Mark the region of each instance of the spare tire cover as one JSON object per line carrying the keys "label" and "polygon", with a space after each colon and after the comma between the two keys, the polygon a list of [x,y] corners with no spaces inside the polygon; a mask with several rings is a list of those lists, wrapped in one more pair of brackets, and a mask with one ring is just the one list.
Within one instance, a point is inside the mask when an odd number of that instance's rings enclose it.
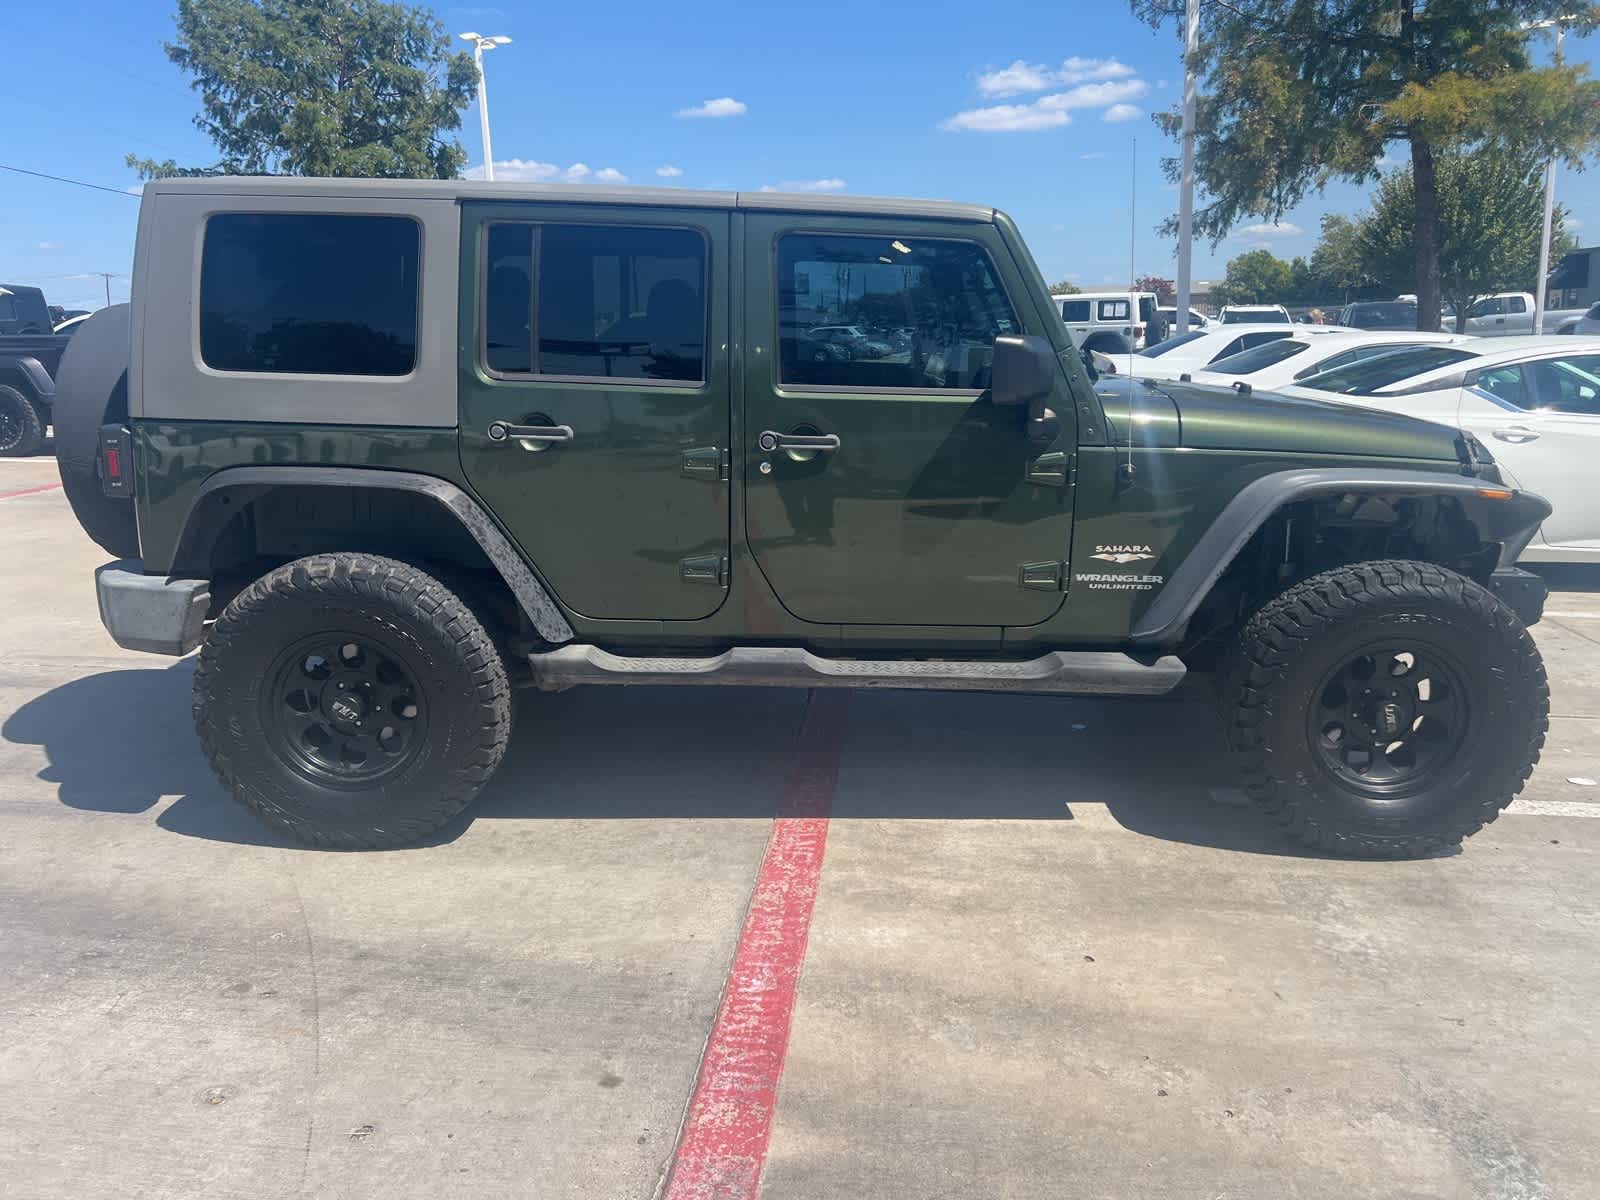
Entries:
{"label": "spare tire cover", "polygon": [[125,420],[128,415],[127,376],[131,355],[129,304],[120,304],[97,310],[74,331],[56,375],[56,390],[51,413],[58,467],[66,496],[81,526],[96,543],[118,558],[138,558],[139,549],[133,501],[109,498],[101,490],[97,469],[100,426]]}

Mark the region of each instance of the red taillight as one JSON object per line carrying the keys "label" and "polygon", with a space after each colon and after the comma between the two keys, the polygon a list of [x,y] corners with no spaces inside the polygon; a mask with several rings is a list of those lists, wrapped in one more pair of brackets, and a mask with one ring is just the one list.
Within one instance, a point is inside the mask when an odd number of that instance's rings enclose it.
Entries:
{"label": "red taillight", "polygon": [[115,483],[121,480],[122,476],[119,450],[113,446],[107,446],[104,452],[105,471],[107,481]]}
{"label": "red taillight", "polygon": [[1135,336],[1142,337],[1145,335],[1146,330],[1144,325],[1135,325]]}

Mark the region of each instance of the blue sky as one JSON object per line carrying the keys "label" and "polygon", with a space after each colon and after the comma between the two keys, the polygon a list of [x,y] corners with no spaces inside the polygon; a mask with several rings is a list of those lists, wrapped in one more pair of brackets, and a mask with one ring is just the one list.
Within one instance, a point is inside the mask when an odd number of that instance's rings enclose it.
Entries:
{"label": "blue sky", "polygon": [[[769,186],[955,199],[996,204],[1016,217],[1049,279],[1069,277],[1090,288],[1128,280],[1129,196],[1136,182],[1136,273],[1173,274],[1173,246],[1152,231],[1177,202],[1158,165],[1172,149],[1147,116],[1178,101],[1182,81],[1176,35],[1148,30],[1117,0],[1024,4],[978,20],[970,6],[923,0],[788,5],[614,0],[607,3],[438,7],[449,30],[509,35],[514,43],[487,56],[494,143],[499,177],[617,179],[643,184],[748,189]],[[125,152],[201,165],[215,156],[191,122],[196,100],[160,48],[173,29],[168,0],[70,0],[66,5],[0,4],[0,44],[32,48],[7,63],[8,118],[0,134],[0,163],[125,189],[136,181],[122,162]],[[88,308],[105,300],[99,272],[113,272],[111,299],[126,299],[137,199],[0,172],[0,279],[39,283],[57,303]],[[1363,191],[1338,184],[1286,216],[1284,228],[1237,232],[1218,247],[1197,246],[1195,278],[1219,277],[1227,258],[1259,244],[1286,256],[1310,253],[1323,211],[1355,212],[1365,204]],[[1586,245],[1600,236],[1600,173],[1560,172],[1557,195],[1574,212]],[[477,113],[470,109],[458,134],[472,164],[482,165]],[[1596,65],[1600,37],[1567,41],[1568,58]]]}

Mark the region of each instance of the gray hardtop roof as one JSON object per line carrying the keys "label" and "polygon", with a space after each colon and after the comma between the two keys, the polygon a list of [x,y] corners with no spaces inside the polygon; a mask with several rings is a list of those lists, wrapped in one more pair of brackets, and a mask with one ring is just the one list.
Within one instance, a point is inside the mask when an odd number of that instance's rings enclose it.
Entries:
{"label": "gray hardtop roof", "polygon": [[683,207],[907,217],[990,223],[995,220],[995,208],[948,201],[797,193],[709,191],[688,189],[460,180],[408,180],[258,176],[223,176],[152,181],[142,190],[145,197],[174,194],[324,198],[417,199],[604,204],[647,207]]}

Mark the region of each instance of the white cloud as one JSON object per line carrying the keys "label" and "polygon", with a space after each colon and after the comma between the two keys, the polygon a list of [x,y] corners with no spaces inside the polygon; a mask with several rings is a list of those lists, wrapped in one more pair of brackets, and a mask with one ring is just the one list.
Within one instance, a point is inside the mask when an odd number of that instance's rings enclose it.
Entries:
{"label": "white cloud", "polygon": [[681,118],[718,118],[742,115],[747,112],[747,104],[728,96],[707,100],[696,106],[678,110],[675,115]]}
{"label": "white cloud", "polygon": [[[52,241],[42,241],[38,243],[37,249],[46,251],[55,250],[60,248],[60,244]],[[1569,227],[1573,223],[1568,220]]]}
{"label": "white cloud", "polygon": [[1582,228],[1582,222],[1579,218],[1571,216],[1564,217],[1564,225],[1567,230],[1575,232]]}
{"label": "white cloud", "polygon": [[1270,240],[1278,238],[1298,236],[1304,232],[1300,227],[1290,222],[1262,223],[1244,227],[1238,230],[1234,236],[1247,240]]}
{"label": "white cloud", "polygon": [[844,190],[846,183],[843,179],[835,177],[827,177],[813,180],[799,181],[782,181],[776,185],[764,185],[757,190],[764,192],[824,192]]}
{"label": "white cloud", "polygon": [[1148,87],[1143,80],[1132,79],[1082,84],[1064,91],[1043,96],[1028,104],[996,105],[959,112],[940,124],[947,131],[969,130],[983,132],[1022,131],[1062,127],[1070,123],[1069,110],[1113,106],[1144,94]]}
{"label": "white cloud", "polygon": [[658,177],[667,178],[674,178],[681,177],[684,173],[683,169],[674,165],[667,164],[656,168],[655,173]]}
{"label": "white cloud", "polygon": [[1098,160],[1107,157],[1106,152],[1103,151],[1085,152],[1078,157],[1083,160]]}
{"label": "white cloud", "polygon": [[1121,122],[1136,119],[1142,115],[1142,110],[1136,105],[1125,103],[1119,103],[1108,107],[1102,115],[1103,120],[1109,122]]}
{"label": "white cloud", "polygon": [[1022,105],[998,105],[959,112],[941,123],[941,128],[947,131],[1010,132],[1062,127],[1070,123],[1071,117],[1064,111],[1046,110],[1035,104]]}
{"label": "white cloud", "polygon": [[[503,182],[556,182],[579,183],[591,178],[601,182],[623,182],[627,177],[614,167],[606,167],[597,171],[580,161],[564,167],[557,164],[515,158],[494,161],[495,180]],[[477,180],[484,179],[483,166],[477,165],[463,171],[463,178]]]}
{"label": "white cloud", "polygon": [[144,182],[140,182],[124,189],[128,194],[136,196],[141,196],[146,186]]}
{"label": "white cloud", "polygon": [[1067,226],[1063,223],[1057,223],[1052,225],[1052,232],[1064,232]]}
{"label": "white cloud", "polygon": [[982,73],[977,80],[979,92],[988,97],[1002,97],[1095,80],[1119,79],[1134,75],[1134,69],[1114,58],[1102,59],[1069,57],[1057,68],[1017,60],[1007,67]]}

